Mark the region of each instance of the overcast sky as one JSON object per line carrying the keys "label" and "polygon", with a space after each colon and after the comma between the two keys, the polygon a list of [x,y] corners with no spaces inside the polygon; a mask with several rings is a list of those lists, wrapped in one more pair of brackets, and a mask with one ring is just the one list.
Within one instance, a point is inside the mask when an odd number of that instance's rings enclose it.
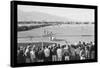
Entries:
{"label": "overcast sky", "polygon": [[74,21],[87,22],[94,22],[94,9],[89,9],[75,8],[71,8],[57,7],[53,7],[39,6],[30,6],[22,5],[18,5],[18,10],[20,10],[24,12],[32,12],[32,11],[46,13],[58,16],[63,17],[70,19]]}

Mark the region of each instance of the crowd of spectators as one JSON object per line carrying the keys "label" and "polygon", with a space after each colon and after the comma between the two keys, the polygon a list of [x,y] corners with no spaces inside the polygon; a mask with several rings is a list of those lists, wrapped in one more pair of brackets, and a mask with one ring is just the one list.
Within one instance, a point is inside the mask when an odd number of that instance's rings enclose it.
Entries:
{"label": "crowd of spectators", "polygon": [[77,60],[81,60],[94,59],[95,57],[95,43],[91,42],[88,43],[79,41],[77,44],[68,44],[62,45],[58,44],[56,45],[54,44],[46,46],[44,45],[41,47],[36,47],[36,45],[33,45],[29,44],[26,46],[19,46],[17,49],[17,62],[20,63],[27,63],[42,62],[49,62],[62,61],[66,61]]}

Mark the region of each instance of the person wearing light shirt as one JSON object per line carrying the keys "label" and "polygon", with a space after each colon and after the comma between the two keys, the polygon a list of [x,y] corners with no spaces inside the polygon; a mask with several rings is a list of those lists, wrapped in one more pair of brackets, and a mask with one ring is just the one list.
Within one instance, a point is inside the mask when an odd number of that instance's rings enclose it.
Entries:
{"label": "person wearing light shirt", "polygon": [[48,47],[45,47],[44,51],[45,59],[43,60],[48,61],[49,61],[50,57],[49,59],[50,55],[50,51]]}

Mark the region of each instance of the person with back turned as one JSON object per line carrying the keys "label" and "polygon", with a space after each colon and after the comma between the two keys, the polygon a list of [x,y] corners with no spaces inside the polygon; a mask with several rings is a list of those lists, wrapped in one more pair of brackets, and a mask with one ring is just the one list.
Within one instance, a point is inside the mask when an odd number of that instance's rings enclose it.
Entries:
{"label": "person with back turned", "polygon": [[44,52],[45,58],[44,56],[44,61],[49,61],[50,59],[50,51],[48,47],[49,46],[45,46]]}

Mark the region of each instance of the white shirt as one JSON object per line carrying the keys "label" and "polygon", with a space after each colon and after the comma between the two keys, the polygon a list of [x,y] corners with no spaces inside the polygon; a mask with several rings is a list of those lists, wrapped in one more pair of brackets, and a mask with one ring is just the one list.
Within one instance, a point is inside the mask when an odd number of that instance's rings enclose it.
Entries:
{"label": "white shirt", "polygon": [[48,48],[44,49],[44,51],[45,57],[49,57],[50,54],[50,50]]}
{"label": "white shirt", "polygon": [[62,55],[62,49],[57,49],[57,53],[58,57],[61,57]]}
{"label": "white shirt", "polygon": [[30,51],[30,54],[32,58],[35,58],[35,52],[34,51]]}

